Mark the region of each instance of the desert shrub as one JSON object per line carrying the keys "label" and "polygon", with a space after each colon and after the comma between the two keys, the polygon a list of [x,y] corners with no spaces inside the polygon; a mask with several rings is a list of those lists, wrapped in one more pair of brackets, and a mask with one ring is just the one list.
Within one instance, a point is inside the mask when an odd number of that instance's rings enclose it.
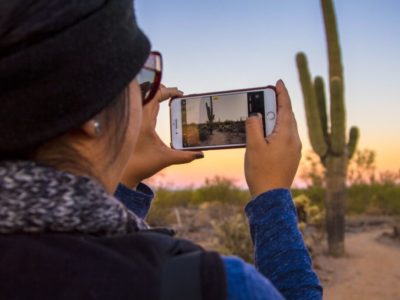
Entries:
{"label": "desert shrub", "polygon": [[237,122],[238,129],[236,130],[240,133],[245,133],[246,131],[245,126],[245,122],[243,121],[238,123]]}
{"label": "desert shrub", "polygon": [[325,190],[323,187],[319,186],[313,186],[303,189],[292,189],[292,194],[294,198],[300,195],[304,195],[308,198],[310,199],[311,203],[319,207],[319,209],[323,209],[324,207]]}
{"label": "desert shrub", "polygon": [[153,201],[152,206],[172,207],[181,206],[186,206],[193,202],[193,196],[196,189],[188,188],[176,190],[172,190],[165,188],[160,188],[156,190],[155,198]]}
{"label": "desert shrub", "polygon": [[[400,185],[391,182],[389,183],[382,183],[376,182],[371,184],[356,184],[349,186],[347,190],[346,211],[347,214],[393,214],[397,215],[400,214]],[[323,187],[310,187],[305,189],[293,189],[292,193],[294,197],[303,194],[309,198],[313,204],[317,205],[320,209],[324,209],[324,201],[325,193]]]}
{"label": "desert shrub", "polygon": [[205,128],[201,128],[199,132],[199,137],[201,142],[203,142],[207,140],[210,134],[210,131],[209,130]]}
{"label": "desert shrub", "polygon": [[248,262],[253,262],[253,247],[247,222],[245,216],[241,213],[235,213],[237,214],[226,215],[222,218],[213,220],[212,223],[218,243],[217,250],[221,253],[227,255],[235,255],[240,257]]}
{"label": "desert shrub", "polygon": [[226,178],[218,177],[218,176],[212,179],[207,179],[204,185],[195,190],[192,199],[192,203],[197,205],[204,202],[219,202],[237,205],[245,205],[250,199],[250,195],[247,190],[243,190],[237,187],[232,180]]}
{"label": "desert shrub", "polygon": [[156,192],[155,198],[153,201],[147,220],[151,226],[157,226],[168,227],[176,223],[176,218],[173,209],[177,207],[185,207],[189,205],[192,201],[193,194],[194,192],[192,188],[188,188],[179,190],[171,190],[164,188],[159,188]]}
{"label": "desert shrub", "polygon": [[[147,220],[152,227],[167,227],[177,229],[177,237],[186,238],[198,243],[207,249],[214,250],[226,255],[236,255],[249,262],[253,261],[253,249],[247,222],[243,212],[243,208],[239,206],[220,202],[204,202],[198,205],[189,205],[184,207],[152,206],[150,213]],[[176,214],[176,210],[179,210],[179,218],[181,223],[180,225]]]}
{"label": "desert shrub", "polygon": [[300,230],[304,231],[305,227],[310,225],[312,226],[321,227],[323,223],[325,217],[324,210],[321,209],[310,200],[310,198],[303,194],[301,194],[293,198],[294,203],[296,207],[298,219],[298,225]]}
{"label": "desert shrub", "polygon": [[249,191],[240,189],[235,185],[233,180],[216,176],[215,178],[206,180],[203,186],[196,188],[191,187],[183,189],[173,190],[162,187],[157,189],[155,198],[153,201],[149,215],[147,219],[150,224],[154,226],[168,226],[176,223],[176,218],[173,209],[177,207],[185,207],[198,206],[204,203],[223,203],[240,207],[241,210],[250,199]]}
{"label": "desert shrub", "polygon": [[367,213],[374,214],[400,214],[400,185],[394,184],[383,184],[376,183],[372,184],[367,184],[353,185],[348,188],[347,212],[353,214]]}
{"label": "desert shrub", "polygon": [[154,205],[153,205],[146,219],[147,222],[153,227],[173,227],[173,226],[176,222],[175,216],[172,208]]}
{"label": "desert shrub", "polygon": [[152,206],[156,206],[172,207],[194,205],[199,205],[205,202],[218,202],[244,206],[251,198],[249,191],[241,189],[235,185],[233,180],[216,176],[211,179],[206,179],[203,186],[196,188],[189,187],[189,188],[173,190],[162,187],[157,189],[155,198],[153,202]]}
{"label": "desert shrub", "polygon": [[185,132],[184,130],[184,135],[188,144],[193,145],[198,145],[199,143],[200,138],[199,134],[199,130],[198,126],[194,123],[190,123],[192,124],[187,125]]}

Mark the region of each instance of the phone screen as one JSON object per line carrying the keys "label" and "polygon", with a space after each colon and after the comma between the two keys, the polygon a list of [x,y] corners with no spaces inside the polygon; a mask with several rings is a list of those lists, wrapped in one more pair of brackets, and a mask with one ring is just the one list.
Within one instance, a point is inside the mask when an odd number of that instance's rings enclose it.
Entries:
{"label": "phone screen", "polygon": [[191,147],[223,146],[224,145],[242,145],[246,143],[245,126],[245,121],[249,114],[253,112],[259,112],[264,115],[264,91],[254,91],[252,92],[245,92],[230,94],[226,94],[194,97],[181,100],[182,134],[182,144],[184,148]]}

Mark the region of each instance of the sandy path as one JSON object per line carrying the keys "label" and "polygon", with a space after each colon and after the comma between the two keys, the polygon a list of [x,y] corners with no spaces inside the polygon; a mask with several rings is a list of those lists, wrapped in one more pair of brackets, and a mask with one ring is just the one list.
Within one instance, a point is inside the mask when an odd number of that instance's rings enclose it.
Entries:
{"label": "sandy path", "polygon": [[214,130],[212,136],[211,134],[207,142],[207,143],[211,145],[217,145],[226,144],[226,139],[227,135],[221,132]]}
{"label": "sandy path", "polygon": [[234,133],[221,132],[217,130],[214,130],[212,135],[209,135],[208,139],[200,144],[205,145],[217,145],[236,144],[242,144],[246,142],[245,134],[243,133],[236,134]]}
{"label": "sandy path", "polygon": [[321,277],[324,283],[324,299],[328,300],[389,299],[400,299],[400,248],[379,243],[376,239],[382,233],[382,229],[372,231],[346,235],[346,241],[347,257],[338,259],[322,256],[316,258],[317,264],[322,268]]}

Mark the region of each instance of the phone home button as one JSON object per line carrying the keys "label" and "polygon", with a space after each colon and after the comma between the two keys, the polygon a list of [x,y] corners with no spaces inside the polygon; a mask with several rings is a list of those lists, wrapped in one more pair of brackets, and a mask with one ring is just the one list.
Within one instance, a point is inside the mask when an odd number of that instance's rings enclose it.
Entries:
{"label": "phone home button", "polygon": [[267,120],[274,120],[275,118],[275,113],[271,111],[269,112],[268,112],[266,116]]}

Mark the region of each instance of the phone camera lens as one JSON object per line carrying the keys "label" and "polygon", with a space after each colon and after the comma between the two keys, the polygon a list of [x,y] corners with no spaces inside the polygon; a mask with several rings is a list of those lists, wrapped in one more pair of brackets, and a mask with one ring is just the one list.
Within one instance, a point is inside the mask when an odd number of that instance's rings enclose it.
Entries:
{"label": "phone camera lens", "polygon": [[274,120],[275,118],[275,113],[273,112],[268,112],[266,118],[267,116],[267,120]]}

